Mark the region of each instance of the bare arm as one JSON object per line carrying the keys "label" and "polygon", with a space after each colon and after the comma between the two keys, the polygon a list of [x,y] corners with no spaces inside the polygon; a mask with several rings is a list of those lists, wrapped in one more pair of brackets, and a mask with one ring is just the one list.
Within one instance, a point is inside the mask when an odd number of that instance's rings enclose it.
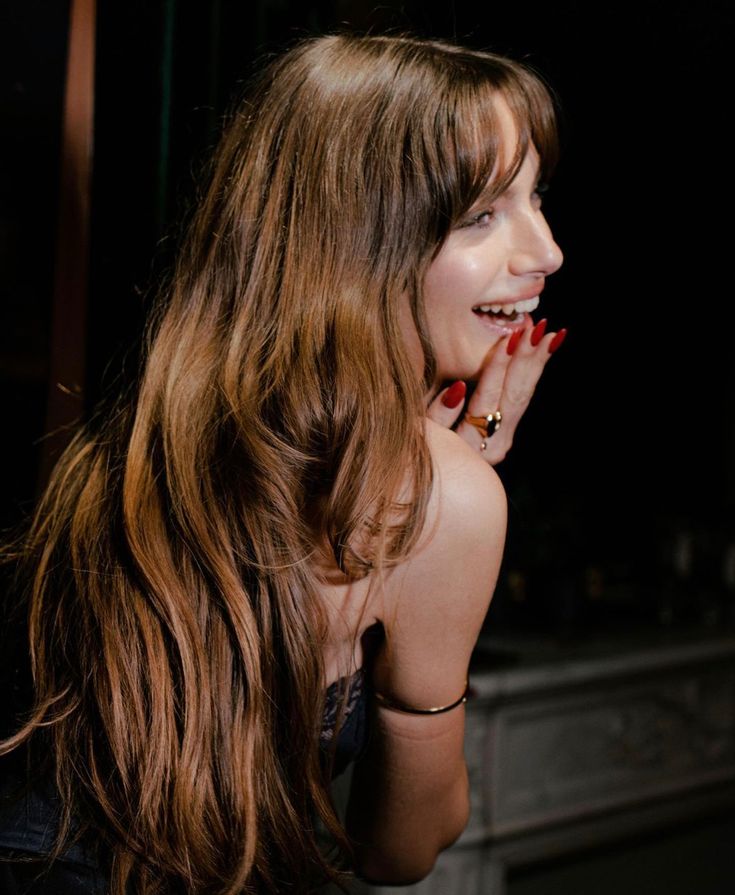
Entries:
{"label": "bare arm", "polygon": [[[463,693],[470,656],[489,604],[501,561],[506,522],[505,494],[495,472],[460,437],[429,422],[427,434],[435,466],[435,485],[423,540],[411,558],[394,571],[386,581],[385,642],[374,664],[375,688],[406,704],[419,708],[451,704]],[[392,884],[411,883],[429,874],[439,852],[453,842],[465,827],[469,810],[467,775],[463,754],[464,707],[434,716],[409,715],[375,705],[373,730],[368,751],[356,767],[347,812],[347,826],[355,845],[359,872],[372,881]]]}

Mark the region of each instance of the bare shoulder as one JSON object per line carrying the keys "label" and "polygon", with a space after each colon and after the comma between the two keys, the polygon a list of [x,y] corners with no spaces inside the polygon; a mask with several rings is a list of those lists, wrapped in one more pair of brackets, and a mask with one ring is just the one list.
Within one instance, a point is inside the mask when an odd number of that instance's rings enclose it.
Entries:
{"label": "bare shoulder", "polygon": [[500,522],[505,526],[506,500],[504,488],[495,470],[469,445],[454,432],[427,419],[426,434],[434,469],[434,485],[432,493],[432,511],[438,524],[459,524],[465,534],[474,529],[481,534],[484,527],[488,525],[494,528]]}
{"label": "bare shoulder", "polygon": [[411,565],[417,575],[423,567],[433,580],[445,581],[450,577],[455,583],[448,595],[435,587],[427,587],[423,600],[433,599],[442,603],[461,590],[464,594],[463,605],[469,609],[475,602],[486,608],[493,589],[505,539],[507,515],[507,504],[504,488],[495,470],[471,447],[455,433],[427,420],[427,439],[433,463],[433,480],[432,493],[422,538],[415,556],[408,564],[407,575],[411,575]]}

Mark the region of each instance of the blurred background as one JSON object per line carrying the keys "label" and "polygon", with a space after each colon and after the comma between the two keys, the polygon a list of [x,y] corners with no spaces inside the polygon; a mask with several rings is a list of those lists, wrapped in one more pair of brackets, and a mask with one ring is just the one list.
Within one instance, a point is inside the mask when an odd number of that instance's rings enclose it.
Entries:
{"label": "blurred background", "polygon": [[[338,28],[442,37],[511,55],[540,71],[560,96],[563,154],[544,207],[567,263],[548,283],[541,310],[552,328],[568,327],[567,342],[550,364],[510,456],[500,468],[510,498],[510,532],[503,572],[478,652],[478,674],[506,676],[530,667],[551,670],[610,655],[630,680],[641,656],[671,655],[678,675],[685,654],[718,674],[722,696],[712,714],[721,742],[718,777],[698,777],[692,789],[732,780],[735,685],[730,676],[735,610],[735,425],[731,394],[735,383],[730,231],[731,156],[726,136],[731,107],[732,4],[712,0],[516,3],[449,2],[242,0],[140,0],[98,4],[93,33],[92,93],[87,98],[94,162],[87,153],[88,204],[81,210],[64,202],[60,175],[72,3],[58,0],[5,0],[0,10],[0,271],[0,384],[6,404],[0,463],[0,526],[14,526],[29,510],[68,425],[85,414],[125,373],[152,289],[171,263],[180,221],[194,196],[196,180],[238,86],[269,56],[301,37]],[[467,893],[603,892],[609,891],[717,894],[734,891],[732,860],[721,847],[732,832],[730,806],[705,802],[705,808],[647,826],[648,851],[619,833],[590,842],[584,856],[567,847],[537,851],[527,862],[507,860],[503,880],[467,884]],[[701,718],[687,702],[692,728],[676,728],[670,736],[702,738]],[[685,853],[691,877],[678,869],[667,882],[656,876]],[[501,841],[511,835],[486,811],[486,828]]]}

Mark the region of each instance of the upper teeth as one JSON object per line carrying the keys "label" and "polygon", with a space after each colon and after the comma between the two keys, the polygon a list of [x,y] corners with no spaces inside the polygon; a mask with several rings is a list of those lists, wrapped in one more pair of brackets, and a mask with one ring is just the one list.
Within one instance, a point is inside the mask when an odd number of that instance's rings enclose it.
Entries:
{"label": "upper teeth", "polygon": [[509,316],[515,312],[521,313],[534,311],[539,305],[539,296],[535,296],[531,298],[511,304],[491,304],[480,305],[477,309],[483,312],[503,313]]}

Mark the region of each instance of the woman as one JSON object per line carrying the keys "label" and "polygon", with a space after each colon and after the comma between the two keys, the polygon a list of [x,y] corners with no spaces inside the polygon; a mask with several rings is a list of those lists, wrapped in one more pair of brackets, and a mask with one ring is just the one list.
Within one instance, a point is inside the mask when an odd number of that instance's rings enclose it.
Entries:
{"label": "woman", "polygon": [[[504,492],[490,464],[503,458],[545,362],[564,337],[530,321],[545,280],[563,260],[540,210],[540,187],[553,165],[556,145],[552,103],[538,79],[515,63],[490,55],[407,38],[329,36],[303,43],[267,67],[231,119],[174,272],[151,324],[138,389],[79,433],[60,462],[22,548],[21,582],[27,583],[34,709],[3,751],[27,749],[36,772],[22,819],[10,809],[0,840],[7,855],[61,854],[34,892],[101,891],[152,893],[308,892],[325,879],[339,879],[338,859],[320,844],[321,828],[367,879],[396,884],[422,878],[467,823],[468,793],[462,747],[467,665],[498,574],[505,529]],[[328,797],[329,778],[358,754],[343,833]],[[9,880],[38,875],[38,866],[4,863]],[[459,422],[466,381],[477,386]]]}

